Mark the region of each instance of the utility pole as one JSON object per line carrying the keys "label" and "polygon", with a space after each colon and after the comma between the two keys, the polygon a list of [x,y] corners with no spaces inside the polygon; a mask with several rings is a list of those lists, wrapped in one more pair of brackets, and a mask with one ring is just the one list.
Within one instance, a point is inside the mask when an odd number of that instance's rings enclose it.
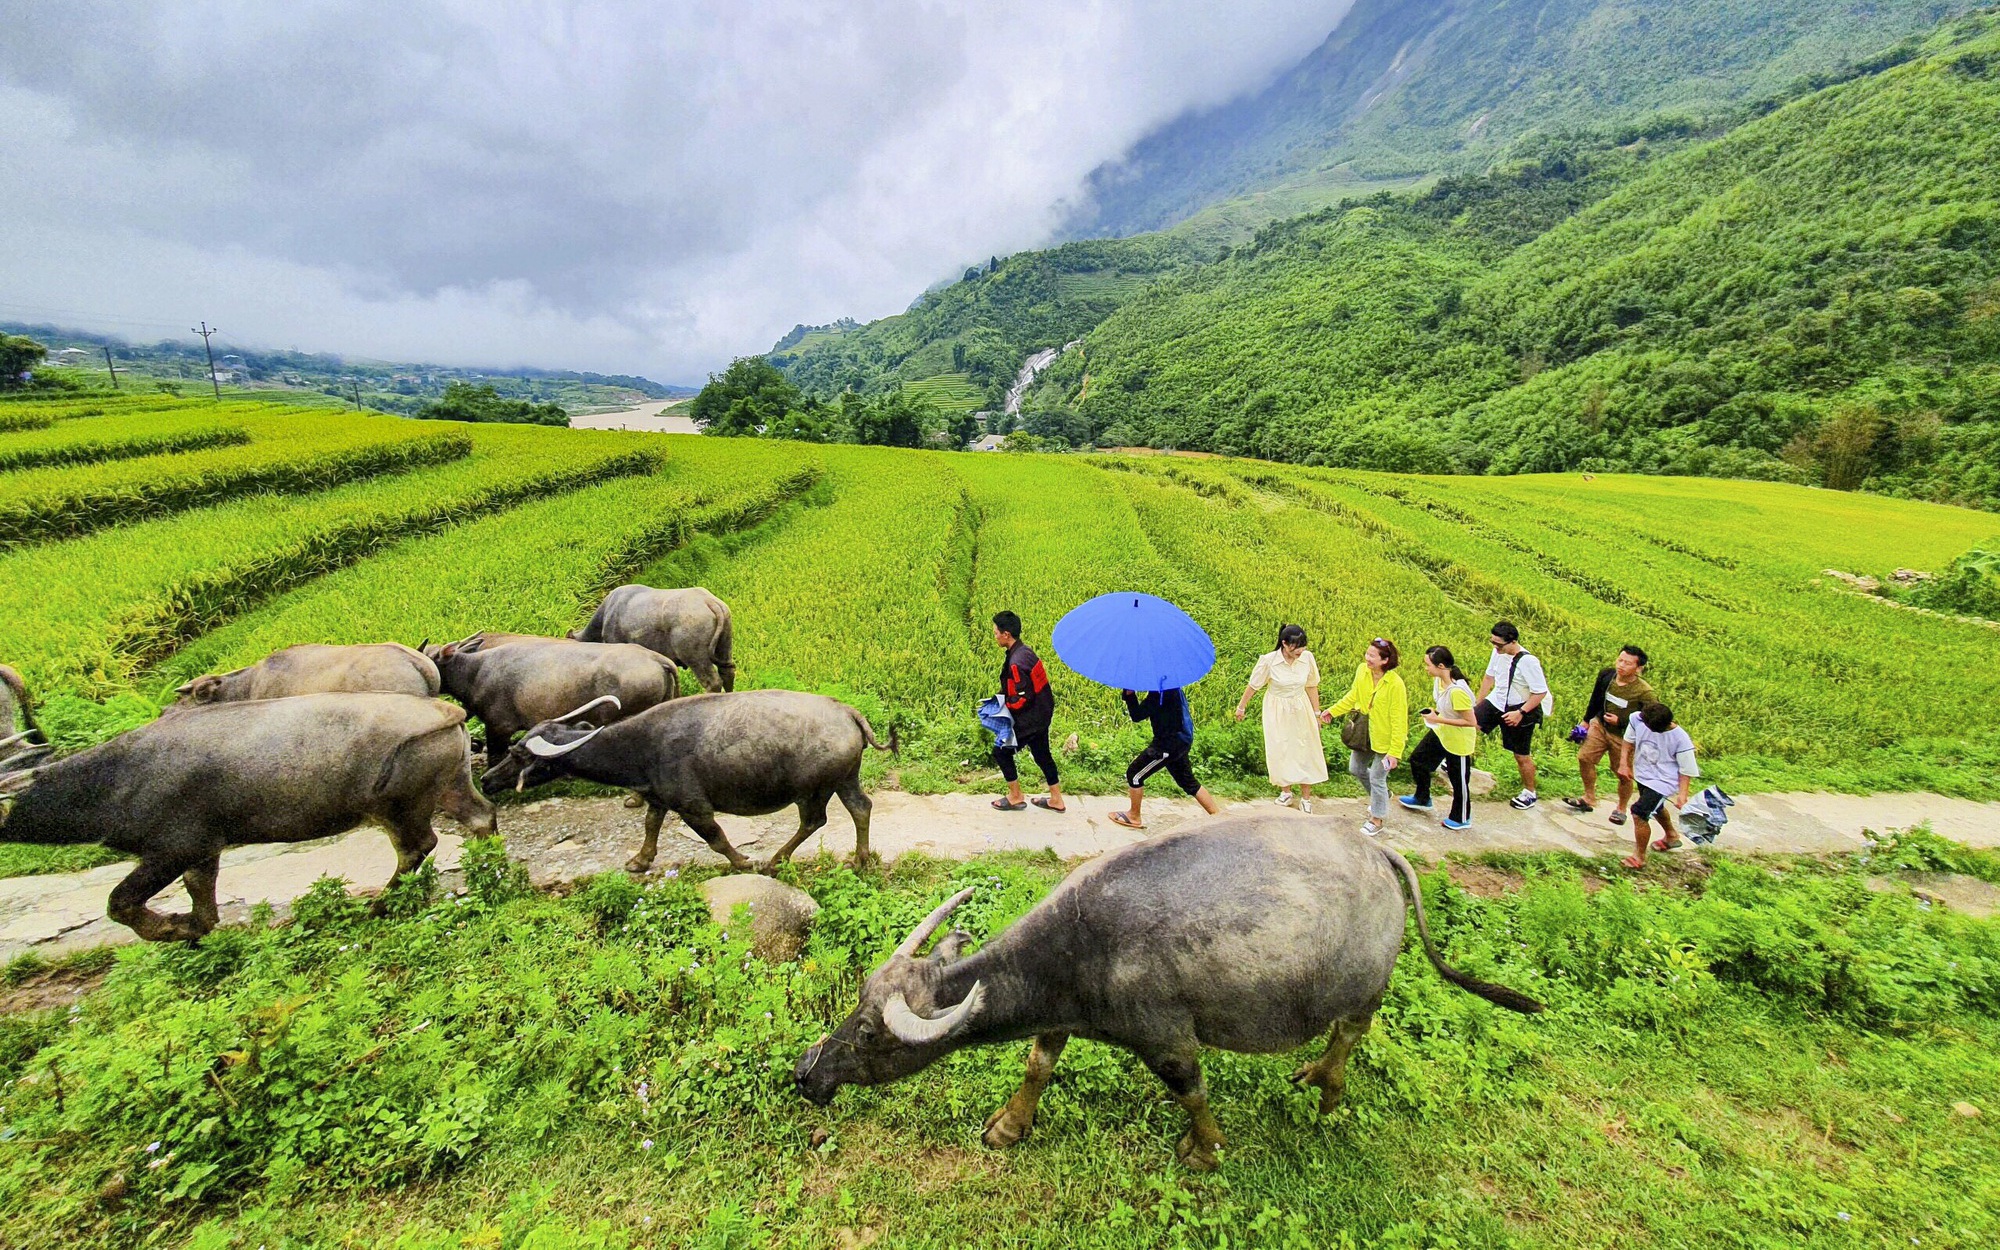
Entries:
{"label": "utility pole", "polygon": [[214,397],[220,401],[219,384],[216,375],[210,338],[213,333],[219,332],[219,328],[208,328],[204,319],[199,329],[191,329],[190,333],[197,333],[203,338]]}
{"label": "utility pole", "polygon": [[354,379],[350,378],[350,384],[353,396],[354,407],[356,411],[360,410],[361,404],[358,388],[358,382]]}
{"label": "utility pole", "polygon": [[105,355],[113,389],[118,389],[117,372],[108,345],[104,345],[103,350]]}

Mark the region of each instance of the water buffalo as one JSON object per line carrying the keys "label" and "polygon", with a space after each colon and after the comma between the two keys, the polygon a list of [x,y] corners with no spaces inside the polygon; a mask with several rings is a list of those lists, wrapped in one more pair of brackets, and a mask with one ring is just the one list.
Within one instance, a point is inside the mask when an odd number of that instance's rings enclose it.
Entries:
{"label": "water buffalo", "polygon": [[448,646],[458,652],[482,651],[522,643],[565,643],[573,640],[569,638],[493,631],[481,631],[451,644],[432,644],[428,642],[421,648],[424,654],[435,662],[440,658]]}
{"label": "water buffalo", "polygon": [[1409,863],[1394,851],[1359,837],[1278,816],[1229,819],[1120,848],[1076,870],[1038,905],[974,954],[959,958],[966,934],[951,933],[928,958],[917,952],[972,890],[962,891],[933,912],[866,981],[858,1007],[795,1065],[795,1084],[806,1099],[825,1106],[843,1084],[875,1085],[900,1079],[963,1047],[1034,1038],[1022,1087],[985,1123],[984,1142],[996,1149],[1025,1137],[1062,1049],[1073,1035],[1126,1047],[1163,1081],[1192,1121],[1176,1153],[1191,1168],[1213,1169],[1223,1137],[1208,1107],[1197,1051],[1203,1045],[1239,1052],[1282,1052],[1327,1034],[1325,1052],[1293,1073],[1293,1081],[1320,1089],[1320,1112],[1331,1111],[1343,1094],[1347,1056],[1371,1025],[1404,939],[1406,884],[1425,952],[1438,972],[1455,985],[1517,1012],[1540,1012],[1542,1005],[1513,990],[1475,979],[1444,964],[1429,938],[1419,883]]}
{"label": "water buffalo", "polygon": [[[464,711],[433,699],[383,693],[322,693],[193,707],[38,769],[0,775],[0,840],[38,844],[100,843],[140,858],[134,870],[111,892],[107,914],[149,941],[199,939],[217,924],[216,878],[221,851],[236,844],[301,841],[330,836],[372,821],[387,829],[399,861],[390,882],[418,866],[438,841],[430,820],[440,810],[476,833],[493,834],[495,809],[473,786]],[[165,915],[151,910],[148,901],[179,876],[193,899],[192,915]]]}
{"label": "water buffalo", "polygon": [[672,661],[646,648],[629,644],[592,644],[547,639],[548,645],[496,645],[481,641],[469,646],[454,643],[441,649],[437,660],[443,691],[461,703],[485,724],[488,759],[500,757],[517,732],[605,695],[614,701],[596,706],[591,718],[599,724],[675,698],[679,692],[678,672]]}
{"label": "water buffalo", "polygon": [[202,676],[177,688],[176,693],[191,704],[267,699],[314,693],[345,692],[401,693],[419,697],[435,697],[440,691],[440,675],[433,661],[421,651],[397,642],[351,645],[299,644],[276,652],[256,664],[224,674]]}
{"label": "water buffalo", "polygon": [[637,874],[649,870],[656,855],[659,830],[668,811],[675,812],[738,871],[754,865],[730,844],[714,815],[765,815],[796,804],[800,829],[763,867],[769,872],[785,862],[800,843],[826,823],[828,802],[837,795],[855,822],[857,863],[867,863],[871,803],[859,782],[864,749],[895,750],[894,731],[887,746],[877,741],[866,718],[854,708],[824,696],[779,690],[761,690],[682,698],[597,729],[582,727],[570,718],[536,726],[480,779],[489,794],[511,786],[517,790],[570,775],[635,791],[648,807],[643,845],[626,867]]}
{"label": "water buffalo", "polygon": [[693,674],[705,692],[733,692],[736,670],[733,660],[733,631],[730,610],[723,602],[704,588],[658,589],[630,583],[612,590],[603,600],[587,625],[569,636],[578,641],[636,643],[668,657]]}
{"label": "water buffalo", "polygon": [[31,736],[41,737],[42,733],[33,716],[31,702],[24,682],[17,671],[6,665],[0,663],[0,739],[18,739],[23,742],[29,741]]}

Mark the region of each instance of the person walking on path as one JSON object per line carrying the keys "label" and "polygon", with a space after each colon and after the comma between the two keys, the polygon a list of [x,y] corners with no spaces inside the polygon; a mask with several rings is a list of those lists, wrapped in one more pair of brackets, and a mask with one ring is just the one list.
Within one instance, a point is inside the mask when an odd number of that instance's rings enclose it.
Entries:
{"label": "person walking on path", "polygon": [[1437,645],[1426,650],[1426,667],[1432,678],[1432,703],[1421,715],[1429,729],[1409,758],[1415,794],[1397,799],[1408,811],[1432,812],[1431,790],[1435,771],[1443,767],[1452,796],[1449,815],[1440,823],[1446,830],[1461,831],[1471,827],[1471,768],[1478,735],[1474,693],[1447,646]]}
{"label": "person walking on path", "polygon": [[1276,802],[1289,806],[1296,786],[1300,811],[1311,814],[1311,788],[1328,780],[1328,770],[1320,732],[1320,677],[1315,658],[1307,648],[1307,633],[1298,624],[1285,624],[1279,630],[1276,650],[1259,657],[1234,714],[1239,723],[1245,718],[1250,700],[1258,689],[1266,690],[1262,713],[1268,776],[1280,790]]}
{"label": "person walking on path", "polygon": [[1627,760],[1631,748],[1624,735],[1635,715],[1654,699],[1653,689],[1642,675],[1648,659],[1644,650],[1634,645],[1624,646],[1612,667],[1599,671],[1585,715],[1586,735],[1576,757],[1583,790],[1582,798],[1565,798],[1564,804],[1583,815],[1593,812],[1597,796],[1598,764],[1608,753],[1616,780],[1617,800],[1609,819],[1613,825],[1625,824],[1634,789]]}
{"label": "person walking on path", "polygon": [[1321,716],[1326,723],[1347,714],[1341,730],[1342,743],[1350,749],[1349,773],[1365,787],[1369,801],[1369,817],[1360,831],[1371,838],[1381,832],[1389,810],[1387,778],[1403,754],[1407,740],[1407,693],[1402,677],[1395,671],[1401,658],[1394,643],[1378,637],[1369,644],[1348,693]]}
{"label": "person walking on path", "polygon": [[1649,847],[1647,821],[1656,817],[1662,835],[1650,843],[1650,850],[1670,851],[1683,845],[1672,824],[1667,797],[1671,793],[1673,808],[1684,806],[1688,802],[1691,780],[1700,775],[1691,736],[1675,723],[1671,708],[1656,700],[1632,719],[1626,735],[1632,745],[1623,776],[1637,783],[1637,796],[1630,810],[1634,819],[1635,853],[1622,862],[1631,870],[1643,868]]}
{"label": "person walking on path", "polygon": [[1048,791],[1046,797],[1038,796],[1032,801],[1036,807],[1059,813],[1066,810],[1057,766],[1050,748],[1049,734],[1055,700],[1043,663],[1020,638],[1022,626],[1019,616],[1011,610],[1002,610],[992,618],[994,640],[1006,652],[1001,671],[1001,697],[1013,721],[1015,745],[995,745],[993,757],[1007,784],[1007,794],[991,804],[1002,811],[1020,811],[1026,808],[1015,759],[1019,749],[1027,749],[1040,770]]}
{"label": "person walking on path", "polygon": [[1538,805],[1536,768],[1532,755],[1534,727],[1544,718],[1549,692],[1541,662],[1520,645],[1518,629],[1509,621],[1498,621],[1489,635],[1493,650],[1479,688],[1476,713],[1481,733],[1499,730],[1503,746],[1515,757],[1522,787],[1509,805],[1523,811]]}
{"label": "person walking on path", "polygon": [[1191,712],[1183,689],[1173,688],[1139,697],[1129,688],[1121,692],[1128,715],[1133,722],[1150,721],[1153,741],[1133,759],[1127,770],[1129,811],[1112,811],[1109,818],[1118,825],[1135,830],[1144,828],[1141,807],[1146,779],[1163,768],[1210,815],[1219,814],[1220,805],[1196,777],[1188,760],[1194,733]]}

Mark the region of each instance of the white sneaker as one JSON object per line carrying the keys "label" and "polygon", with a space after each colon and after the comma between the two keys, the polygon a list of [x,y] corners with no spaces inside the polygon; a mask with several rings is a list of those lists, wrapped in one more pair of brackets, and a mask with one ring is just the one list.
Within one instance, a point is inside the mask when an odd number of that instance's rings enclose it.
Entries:
{"label": "white sneaker", "polygon": [[1297,805],[1301,812],[1309,815],[1313,813],[1312,801],[1308,799],[1300,799]]}
{"label": "white sneaker", "polygon": [[1538,797],[1535,791],[1524,789],[1510,800],[1510,806],[1518,810],[1528,810],[1538,805]]}
{"label": "white sneaker", "polygon": [[1383,830],[1383,823],[1371,818],[1360,827],[1360,832],[1369,837],[1375,837]]}
{"label": "white sneaker", "polygon": [[1281,806],[1290,806],[1293,801],[1293,792],[1289,789],[1284,789],[1279,792],[1274,801],[1276,803]]}

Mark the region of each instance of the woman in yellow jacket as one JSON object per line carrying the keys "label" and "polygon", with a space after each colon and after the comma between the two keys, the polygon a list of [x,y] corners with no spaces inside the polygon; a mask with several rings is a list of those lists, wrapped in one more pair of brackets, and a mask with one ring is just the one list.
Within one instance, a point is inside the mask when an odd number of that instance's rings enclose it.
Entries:
{"label": "woman in yellow jacket", "polygon": [[1405,752],[1408,731],[1407,690],[1397,668],[1401,659],[1394,643],[1381,637],[1371,641],[1348,693],[1322,715],[1327,724],[1353,710],[1367,716],[1367,749],[1363,749],[1350,742],[1349,772],[1367,789],[1370,817],[1360,830],[1369,837],[1380,834],[1389,811],[1388,777]]}

